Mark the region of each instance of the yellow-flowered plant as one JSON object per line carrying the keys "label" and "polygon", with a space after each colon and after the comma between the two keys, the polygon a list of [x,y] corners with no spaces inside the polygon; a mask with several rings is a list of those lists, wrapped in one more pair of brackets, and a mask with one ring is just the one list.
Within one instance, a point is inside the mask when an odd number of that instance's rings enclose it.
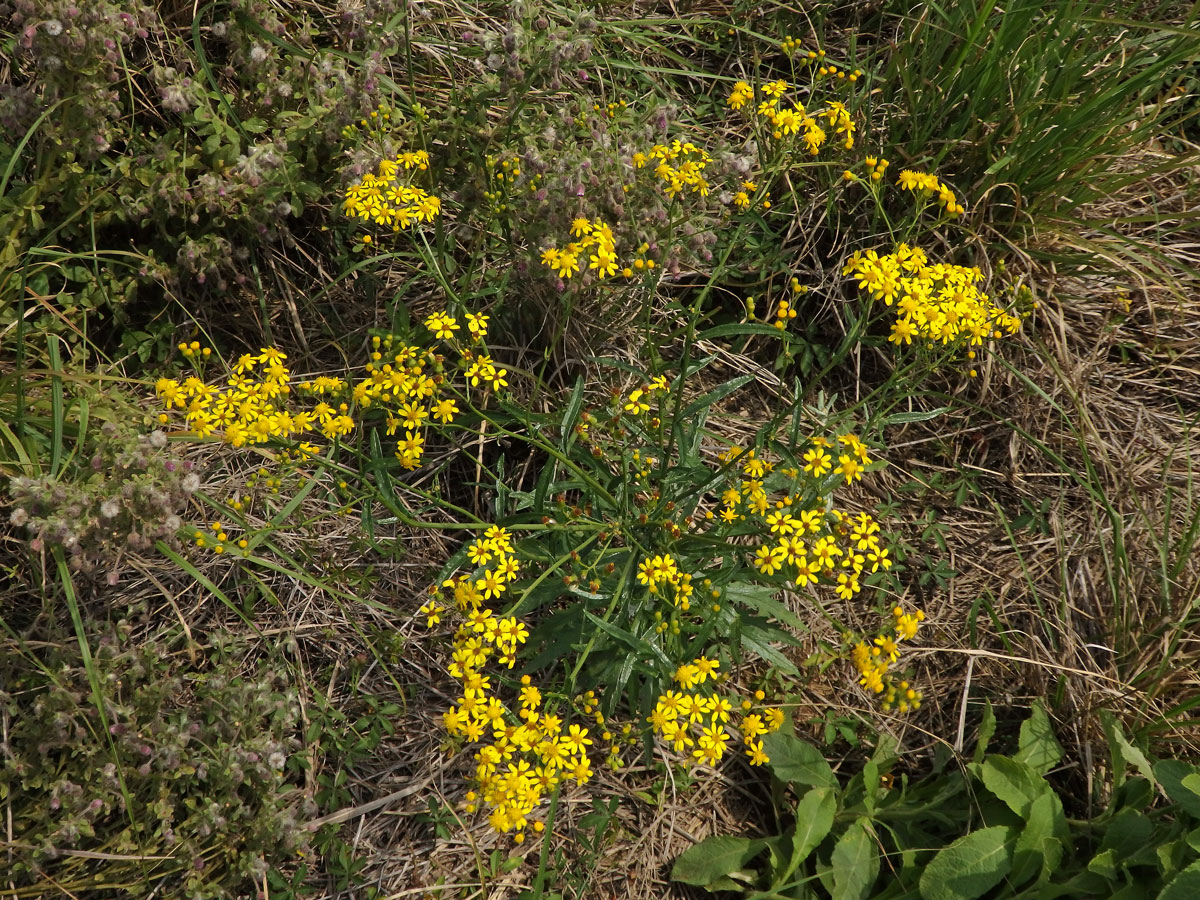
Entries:
{"label": "yellow-flowered plant", "polygon": [[832,441],[820,436],[811,437],[806,447],[797,451],[804,464],[779,470],[780,490],[768,491],[765,480],[778,468],[774,462],[760,457],[755,450],[733,447],[721,459],[732,465],[717,518],[727,526],[748,522],[762,539],[754,551],[753,565],[761,575],[784,577],[798,588],[819,584],[830,585],[840,599],[847,600],[861,592],[863,576],[891,569],[889,551],[879,540],[879,525],[868,513],[849,514],[831,506],[820,493],[812,499],[811,484],[822,482],[831,473],[849,484],[859,480],[872,461],[868,447],[853,433],[845,433]]}
{"label": "yellow-flowered plant", "polygon": [[705,177],[705,169],[713,159],[706,151],[689,141],[685,142],[675,139],[669,145],[655,144],[647,153],[635,152],[631,158],[635,169],[650,168],[666,196],[673,199],[687,191],[703,197],[709,195],[710,187]]}
{"label": "yellow-flowered plant", "polygon": [[[749,699],[736,704],[719,689],[724,680],[719,673],[720,661],[702,656],[678,667],[673,677],[680,690],[670,690],[659,696],[653,711],[647,719],[656,735],[689,763],[714,766],[725,757],[732,739],[739,739],[750,764],[756,766],[770,762],[762,741],[762,735],[779,730],[785,718],[781,710],[771,707],[757,708]],[[766,695],[758,690],[754,700],[762,701]]]}
{"label": "yellow-flowered plant", "polygon": [[859,289],[890,307],[895,306],[895,317],[888,340],[898,345],[912,343],[914,339],[930,344],[965,345],[973,357],[975,348],[988,341],[1014,334],[1020,329],[1022,320],[999,307],[979,287],[984,275],[978,268],[931,262],[920,248],[901,244],[892,252],[882,256],[872,250],[856,251],[847,261],[841,272],[854,278]]}
{"label": "yellow-flowered plant", "polygon": [[[170,421],[172,412],[182,411],[189,432],[200,437],[214,436],[235,447],[266,443],[273,440],[300,441],[302,452],[311,453],[317,449],[308,439],[319,435],[331,440],[343,437],[355,429],[347,402],[319,400],[307,409],[296,409],[292,398],[295,387],[305,394],[303,386],[294,384],[293,376],[285,364],[287,355],[273,348],[262,348],[259,354],[245,353],[238,357],[223,385],[209,383],[195,374],[181,381],[165,377],[157,380],[155,390],[165,409],[159,420],[164,424]],[[209,355],[190,347],[194,355],[207,359]],[[335,394],[327,384],[325,393]]]}
{"label": "yellow-flowered plant", "polygon": [[893,669],[900,657],[902,643],[913,639],[926,616],[920,609],[908,613],[899,605],[891,611],[892,626],[882,631],[870,642],[864,639],[858,641],[850,648],[850,658],[859,674],[859,685],[869,694],[875,696],[884,711],[896,710],[901,713],[920,708],[924,694],[911,686],[907,680],[897,680]]}
{"label": "yellow-flowered plant", "polygon": [[376,225],[389,227],[396,232],[419,223],[430,223],[441,211],[441,199],[410,183],[411,175],[428,170],[429,156],[426,151],[404,152],[393,159],[382,160],[375,173],[367,173],[347,188],[342,211],[347,215]]}
{"label": "yellow-flowered plant", "polygon": [[925,198],[935,197],[948,214],[959,215],[965,213],[965,207],[959,203],[952,189],[941,181],[935,174],[918,172],[910,169],[903,169],[896,182],[903,190],[907,190],[920,197]]}
{"label": "yellow-flowered plant", "polygon": [[615,239],[610,226],[599,219],[592,220],[585,217],[578,217],[572,222],[571,233],[577,239],[560,248],[550,246],[541,252],[541,263],[554,271],[560,278],[569,279],[583,271],[591,271],[600,279],[616,275],[619,267],[615,247]]}
{"label": "yellow-flowered plant", "polygon": [[746,81],[737,81],[727,100],[728,107],[738,111],[745,111],[766,126],[766,131],[774,141],[789,145],[793,143],[810,155],[817,155],[828,140],[832,131],[843,148],[848,150],[854,147],[857,126],[847,107],[839,101],[830,101],[810,114],[799,100],[785,101],[785,95],[795,87],[786,80],[778,79],[762,85],[757,89]]}
{"label": "yellow-flowered plant", "polygon": [[[496,365],[484,346],[489,320],[488,314],[467,312],[460,319],[438,310],[423,321],[432,336],[448,345],[457,355],[457,368],[448,372],[445,356],[432,347],[398,342],[394,336],[374,336],[364,376],[352,382],[339,376],[320,375],[297,383],[286,365],[287,355],[273,348],[263,348],[259,354],[241,354],[223,384],[207,382],[197,375],[180,380],[163,377],[156,382],[156,392],[165,409],[159,420],[164,424],[181,411],[189,432],[200,437],[216,437],[236,448],[276,441],[299,442],[295,452],[300,460],[320,451],[311,438],[342,439],[353,433],[367,417],[376,417],[388,437],[396,437],[395,455],[405,469],[415,469],[423,462],[428,426],[445,427],[454,423],[469,388],[482,393],[502,391],[507,387],[508,369]],[[203,362],[213,354],[193,342],[185,345],[187,358]],[[462,377],[457,387],[453,374]]]}
{"label": "yellow-flowered plant", "polygon": [[[419,611],[429,627],[437,626],[452,604],[461,619],[454,636],[449,674],[460,683],[461,693],[442,716],[443,725],[452,739],[476,747],[475,789],[466,795],[465,811],[487,810],[489,825],[498,833],[515,832],[515,841],[522,842],[527,826],[540,833],[544,825],[531,817],[561,782],[587,783],[594,774],[591,755],[598,739],[609,743],[608,764],[619,765],[618,740],[631,741],[630,729],[625,728],[617,741],[607,729],[596,735],[588,726],[566,722],[556,708],[547,708],[546,698],[528,674],[521,677],[520,686],[507,690],[501,674],[490,674],[489,667],[506,671],[514,666],[519,649],[530,636],[527,627],[515,617],[496,616],[488,601],[502,601],[510,584],[519,578],[522,568],[512,541],[512,535],[505,529],[493,525],[467,547],[468,571],[446,579]],[[607,728],[593,691],[577,697],[576,708],[599,729]]]}

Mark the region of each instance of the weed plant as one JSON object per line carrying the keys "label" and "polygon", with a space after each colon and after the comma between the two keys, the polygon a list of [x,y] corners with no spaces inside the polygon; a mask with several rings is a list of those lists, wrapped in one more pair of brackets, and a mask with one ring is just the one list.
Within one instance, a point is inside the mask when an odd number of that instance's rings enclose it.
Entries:
{"label": "weed plant", "polygon": [[[880,503],[898,429],[985,405],[988,375],[1007,371],[1065,417],[1064,406],[1005,358],[1043,307],[985,242],[1064,227],[1076,207],[1145,177],[1103,165],[1163,131],[1184,142],[1194,114],[1185,68],[1196,41],[1183,25],[1122,23],[1086,4],[846,12],[873,27],[848,38],[837,13],[817,11],[811,37],[780,9],[737,21],[672,19],[651,30],[617,12],[518,2],[498,11],[379,1],[340,10],[246,0],[203,8],[183,27],[158,7],[8,0],[13,79],[0,90],[0,339],[15,363],[0,363],[0,469],[8,478],[11,569],[31,586],[1,618],[2,794],[10,812],[9,893],[30,896],[52,883],[85,897],[109,888],[184,896],[303,895],[310,865],[358,891],[365,863],[337,826],[377,808],[350,774],[413,733],[395,721],[421,712],[446,758],[445,796],[425,804],[437,835],[470,836],[481,886],[538,863],[525,897],[551,897],[550,878],[573,867],[558,840],[591,830],[584,858],[600,859],[629,800],[594,800],[595,813],[569,832],[579,793],[648,778],[713,783],[740,764],[771,772],[770,836],[712,837],[678,859],[675,880],[714,889],[797,897],[1137,896],[1145,884],[1171,900],[1195,893],[1190,767],[1154,757],[1106,716],[1111,767],[1081,811],[1060,798],[1062,751],[1039,704],[1010,754],[986,753],[996,724],[986,706],[975,756],[917,779],[885,732],[937,729],[943,704],[930,660],[948,636],[920,585],[948,586],[951,564],[915,545],[949,547],[938,509]],[[833,684],[852,714],[824,716],[828,730],[877,747],[847,783],[795,732],[794,707]],[[1114,596],[1132,577],[1120,518],[1077,431],[1086,467],[1076,478],[1111,522],[1115,550],[1104,572]],[[325,664],[299,658],[289,615],[303,589],[329,599]],[[1175,582],[1195,532],[1195,516],[1159,558],[1165,615],[1182,608]],[[929,478],[964,507],[980,499],[974,468]],[[1122,664],[1160,638],[1178,649],[1185,630],[1166,627],[1121,642]],[[370,651],[353,658],[350,698],[338,696],[339,636]],[[769,411],[738,429],[729,413],[766,391]],[[405,591],[380,599],[380,569],[409,569]],[[428,685],[402,685],[396,672],[420,657]],[[391,685],[395,704],[365,693],[365,670]],[[332,532],[354,534],[355,557],[333,560]],[[416,556],[413,534],[441,541],[436,560]],[[898,22],[906,39],[886,52],[871,46]],[[1045,457],[1065,471],[1075,456],[1040,441]],[[176,600],[188,590],[205,598],[187,613]],[[118,404],[115,380],[141,395]],[[1140,677],[1171,679],[1139,660]],[[1136,27],[1145,40],[1111,49]],[[282,634],[286,665],[266,636]]]}

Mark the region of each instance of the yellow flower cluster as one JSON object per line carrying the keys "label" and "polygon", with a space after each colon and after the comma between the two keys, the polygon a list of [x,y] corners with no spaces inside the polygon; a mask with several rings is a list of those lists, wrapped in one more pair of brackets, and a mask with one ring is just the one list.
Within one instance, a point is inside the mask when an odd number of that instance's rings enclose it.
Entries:
{"label": "yellow flower cluster", "polygon": [[739,110],[755,101],[761,92],[762,98],[757,107],[757,115],[769,124],[770,134],[778,142],[802,134],[802,142],[807,152],[815,156],[828,139],[828,132],[820,125],[821,118],[838,135],[844,148],[853,148],[856,126],[849,112],[842,103],[833,100],[814,116],[808,114],[802,104],[796,101],[789,108],[782,105],[783,95],[793,87],[786,80],[776,80],[763,85],[758,91],[744,80],[736,83],[727,101],[732,109]]}
{"label": "yellow flower cluster", "polygon": [[[292,392],[290,372],[284,364],[287,356],[274,348],[262,348],[260,354],[242,354],[234,365],[224,387],[212,385],[195,376],[179,381],[164,377],[155,382],[156,392],[166,410],[184,409],[188,429],[198,437],[217,436],[234,447],[265,443],[275,438],[291,440],[316,430],[331,440],[347,435],[356,427],[346,403],[334,405],[321,401],[310,410],[292,413],[287,407],[287,399]],[[316,451],[316,447],[306,443],[301,448],[306,452]],[[169,416],[164,412],[159,421],[169,421]]]}
{"label": "yellow flower cluster", "polygon": [[366,375],[355,384],[352,394],[359,409],[379,409],[385,414],[386,434],[393,437],[403,427],[404,437],[398,440],[395,454],[405,469],[415,469],[420,463],[424,452],[425,438],[424,425],[431,417],[444,424],[451,424],[459,411],[454,399],[442,396],[446,380],[437,372],[441,361],[432,350],[413,345],[396,345],[390,334],[385,338],[373,337],[371,358],[366,367]]}
{"label": "yellow flower cluster", "polygon": [[[701,690],[706,683],[719,681],[719,661],[702,656],[677,668],[674,678],[681,691],[669,690],[658,698],[656,705],[648,720],[654,732],[679,753],[688,753],[688,763],[716,765],[727,752],[734,727],[731,720],[735,712],[733,702],[713,689]],[[745,700],[737,710],[742,717],[738,728],[750,765],[761,765],[770,761],[763,748],[762,735],[780,729],[784,720],[783,712],[775,708],[768,708],[758,713],[751,712],[753,704]],[[764,696],[760,690],[755,697],[761,701]]]}
{"label": "yellow flower cluster", "polygon": [[603,107],[598,102],[593,104],[593,111],[600,112],[604,112],[609,119],[615,119],[619,112],[627,108],[627,103],[624,99],[614,102],[608,102],[607,107]]}
{"label": "yellow flower cluster", "polygon": [[708,153],[691,142],[685,142],[675,139],[668,145],[655,144],[648,153],[635,152],[631,160],[635,168],[641,169],[657,161],[653,169],[654,175],[662,182],[664,193],[673,199],[683,193],[685,188],[703,197],[708,196],[710,188],[703,172],[712,158]]}
{"label": "yellow flower cluster", "polygon": [[[492,525],[483,536],[470,544],[467,552],[475,573],[460,574],[443,582],[436,596],[419,609],[430,628],[439,623],[447,608],[442,599],[447,591],[463,620],[456,630],[448,673],[461,684],[461,694],[442,716],[443,725],[450,736],[479,746],[473,779],[479,789],[466,795],[466,812],[487,808],[489,825],[498,833],[516,832],[516,841],[522,841],[532,813],[559,783],[571,778],[578,784],[586,783],[593,775],[587,749],[595,743],[587,727],[570,723],[544,709],[544,697],[528,675],[521,677],[518,695],[506,704],[487,669],[492,663],[511,670],[519,648],[528,640],[528,628],[514,617],[499,618],[484,602],[498,598],[520,570],[509,531]],[[599,726],[606,724],[593,692],[580,697],[581,710]],[[532,822],[534,831],[542,831],[541,822]]]}
{"label": "yellow flower cluster", "polygon": [[910,344],[914,337],[944,344],[965,340],[971,347],[981,345],[985,339],[997,339],[1020,330],[1021,319],[994,305],[987,294],[977,288],[983,276],[979,269],[940,263],[930,264],[923,250],[900,244],[893,253],[881,256],[873,250],[857,251],[847,260],[842,272],[857,279],[859,288],[889,306],[895,304],[897,318],[891,329],[890,342]]}
{"label": "yellow flower cluster", "polygon": [[249,541],[244,537],[234,540],[229,535],[229,528],[218,521],[211,522],[209,533],[198,529],[192,532],[192,539],[195,546],[200,549],[209,548],[215,555],[221,555],[231,548],[236,548],[235,552],[243,556],[249,556]]}
{"label": "yellow flower cluster", "polygon": [[867,156],[864,161],[870,173],[870,179],[875,182],[880,182],[886,176],[886,171],[890,164],[888,160],[884,158],[877,158],[873,156]]}
{"label": "yellow flower cluster", "polygon": [[[743,478],[733,477],[722,495],[721,521],[731,524],[748,519],[758,523],[768,540],[755,549],[754,565],[762,575],[772,576],[781,572],[799,587],[820,583],[834,585],[838,596],[847,600],[860,592],[862,575],[889,569],[892,564],[888,549],[879,543],[879,524],[867,513],[851,515],[832,508],[826,511],[823,504],[806,506],[801,499],[806,491],[787,492],[773,501],[764,486],[764,480],[774,469],[774,465],[758,457],[755,451],[735,447],[721,457],[727,464],[740,459]],[[863,469],[872,462],[868,449],[857,436],[848,433],[838,437],[836,445],[822,437],[811,438],[802,469],[786,469],[783,474],[795,482],[802,472],[812,479],[820,479],[832,471],[849,482],[860,480]]]}
{"label": "yellow flower cluster", "polygon": [[[682,611],[689,612],[694,591],[691,574],[679,570],[677,559],[669,554],[645,557],[638,566],[637,575],[638,582],[647,587],[648,593],[661,595],[672,600],[673,604]],[[660,631],[666,628],[665,623],[660,626]]]}
{"label": "yellow flower cluster", "polygon": [[920,609],[908,614],[898,605],[892,610],[893,623],[891,628],[878,635],[870,645],[864,640],[858,641],[850,652],[851,659],[860,676],[859,683],[865,690],[877,696],[884,710],[896,709],[902,713],[920,708],[923,696],[920,691],[913,689],[907,681],[895,681],[890,669],[899,659],[901,642],[914,638],[925,616]]}
{"label": "yellow flower cluster", "polygon": [[[542,263],[554,271],[560,278],[569,279],[580,272],[581,259],[588,263],[587,269],[595,272],[600,279],[617,274],[618,268],[614,237],[610,226],[598,219],[592,220],[585,217],[576,217],[572,223],[571,232],[577,239],[563,248],[549,247],[543,250],[541,256]],[[625,274],[632,274],[625,270]]]}
{"label": "yellow flower cluster", "polygon": [[937,176],[931,173],[922,173],[908,169],[901,171],[897,182],[901,188],[923,196],[936,195],[939,202],[948,214],[955,215],[962,215],[965,211],[965,207],[959,203],[952,189],[939,180]]}
{"label": "yellow flower cluster", "polygon": [[200,342],[194,340],[189,343],[185,342],[178,343],[178,348],[184,357],[191,358],[199,355],[202,359],[207,359],[212,353],[211,348],[205,347],[202,348]]}
{"label": "yellow flower cluster", "polygon": [[407,172],[414,169],[423,171],[428,169],[429,159],[427,151],[404,152],[396,158],[381,161],[376,173],[368,173],[347,189],[343,206],[344,214],[380,225],[389,226],[397,232],[416,223],[431,222],[441,209],[441,202],[439,198],[400,179],[401,170]]}

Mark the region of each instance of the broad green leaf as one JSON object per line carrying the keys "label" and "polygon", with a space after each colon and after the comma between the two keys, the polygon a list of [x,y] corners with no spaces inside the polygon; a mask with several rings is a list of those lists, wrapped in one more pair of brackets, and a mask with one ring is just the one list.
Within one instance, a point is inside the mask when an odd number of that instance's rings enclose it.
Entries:
{"label": "broad green leaf", "polygon": [[1062,818],[1061,803],[1053,792],[1048,791],[1031,802],[1026,825],[1018,836],[1014,846],[1012,871],[1009,878],[1014,886],[1019,886],[1036,877],[1043,881],[1056,870],[1061,861],[1063,845],[1055,836],[1058,828],[1058,819]]}
{"label": "broad green leaf", "polygon": [[1040,703],[1034,704],[1030,717],[1021,725],[1019,739],[1019,750],[1012,756],[1015,760],[1028,764],[1037,774],[1044,775],[1049,771],[1061,760],[1063,753],[1062,747],[1055,738],[1049,717]]}
{"label": "broad green leaf", "polygon": [[687,850],[677,859],[672,868],[671,879],[682,883],[704,887],[718,882],[743,868],[767,846],[764,840],[724,835],[719,835],[705,839]]}
{"label": "broad green leaf", "polygon": [[824,787],[814,787],[807,792],[797,805],[795,812],[795,823],[792,834],[790,853],[785,866],[779,870],[772,882],[772,888],[777,888],[786,883],[797,869],[828,834],[832,828],[837,805],[837,801],[833,789]]}
{"label": "broad green leaf", "polygon": [[813,787],[837,787],[836,779],[828,763],[816,747],[792,735],[781,732],[774,732],[763,737],[764,748],[770,759],[768,766],[780,781]]}
{"label": "broad green leaf", "polygon": [[1010,829],[1000,826],[993,826],[965,835],[941,850],[930,862],[922,874],[919,885],[921,897],[925,900],[973,900],[980,897],[1001,881],[1010,872],[1012,851]]}
{"label": "broad green leaf", "polygon": [[1185,785],[1185,779],[1198,777],[1200,769],[1181,760],[1161,760],[1154,765],[1154,774],[1170,799],[1196,820],[1200,820],[1200,793]]}
{"label": "broad green leaf", "polygon": [[828,873],[822,880],[830,890],[833,900],[866,900],[878,876],[880,864],[878,845],[871,829],[869,819],[860,818],[851,825],[838,841],[833,850]]}
{"label": "broad green leaf", "polygon": [[1158,895],[1157,900],[1194,900],[1200,896],[1200,861],[1197,861],[1177,873]]}
{"label": "broad green leaf", "polygon": [[1117,871],[1117,858],[1114,850],[1108,849],[1097,854],[1087,865],[1087,870],[1096,874],[1110,881],[1116,880]]}
{"label": "broad green leaf", "polygon": [[1049,785],[1031,768],[1023,762],[997,755],[989,755],[978,769],[978,773],[986,788],[1007,805],[1019,816],[1028,819],[1031,803],[1041,795],[1050,791]]}
{"label": "broad green leaf", "polygon": [[1137,809],[1127,808],[1121,810],[1111,819],[1105,832],[1100,847],[1101,851],[1110,849],[1115,851],[1118,859],[1126,860],[1145,847],[1151,840],[1154,828],[1149,818]]}
{"label": "broad green leaf", "polygon": [[1160,843],[1154,848],[1160,870],[1165,880],[1171,879],[1175,874],[1181,870],[1189,849],[1185,837],[1168,842]]}

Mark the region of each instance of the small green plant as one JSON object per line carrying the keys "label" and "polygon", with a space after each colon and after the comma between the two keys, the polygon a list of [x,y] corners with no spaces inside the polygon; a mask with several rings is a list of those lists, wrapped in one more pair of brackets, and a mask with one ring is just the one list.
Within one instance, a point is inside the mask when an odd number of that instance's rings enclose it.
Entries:
{"label": "small green plant", "polygon": [[783,832],[759,838],[714,835],[686,851],[675,863],[671,878],[684,883],[761,898],[962,900],[1020,898],[1156,896],[1162,900],[1184,900],[1200,889],[1200,852],[1190,835],[1200,821],[1200,768],[1173,759],[1155,762],[1127,739],[1115,720],[1105,719],[1111,762],[1111,781],[1098,785],[1100,813],[1081,819],[1080,799],[1056,785],[1055,770],[1063,755],[1044,710],[1038,705],[1021,728],[1017,749],[1010,755],[986,752],[996,723],[988,707],[973,758],[960,766],[944,762],[921,779],[894,773],[899,761],[890,738],[881,738],[860,772],[841,784],[817,748],[784,732],[766,738]]}

